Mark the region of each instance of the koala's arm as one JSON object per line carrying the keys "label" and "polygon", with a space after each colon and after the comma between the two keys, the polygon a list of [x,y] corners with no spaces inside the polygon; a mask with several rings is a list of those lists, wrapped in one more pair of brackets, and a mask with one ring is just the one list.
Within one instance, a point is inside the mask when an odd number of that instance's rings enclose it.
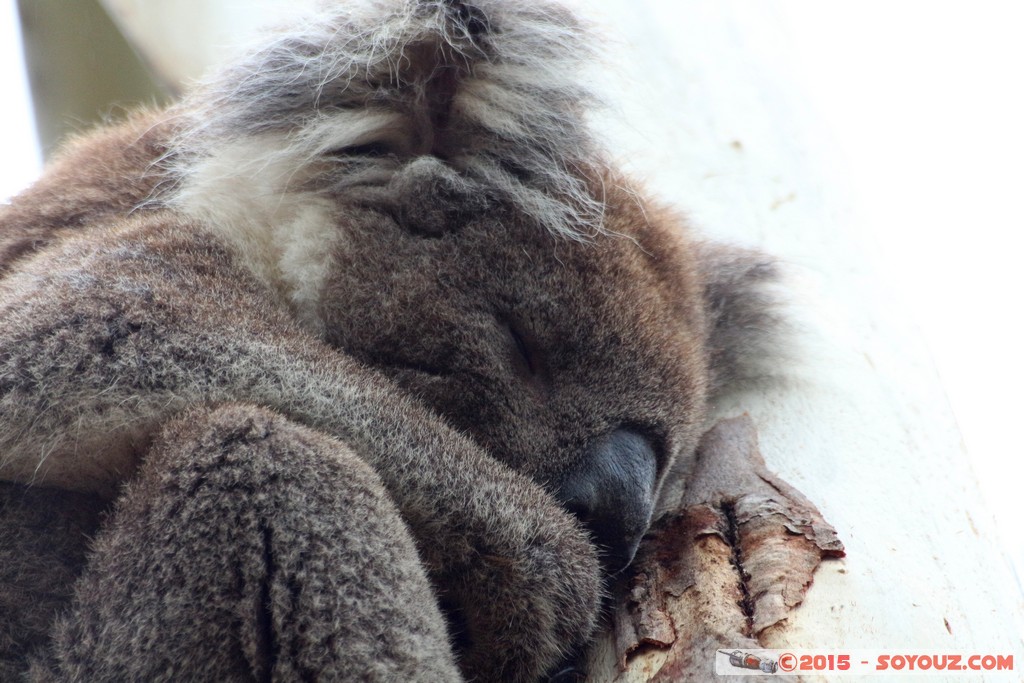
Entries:
{"label": "koala's arm", "polygon": [[69,239],[24,264],[0,283],[0,316],[7,324],[0,331],[0,478],[107,494],[132,476],[158,428],[183,410],[199,405],[246,403],[269,407],[299,423],[340,439],[376,471],[410,529],[444,604],[464,619],[471,645],[461,659],[465,669],[487,679],[532,680],[557,663],[566,651],[585,642],[595,626],[601,580],[595,551],[578,525],[533,482],[501,465],[375,373],[301,331],[284,305],[233,265],[229,253],[171,214],[150,214],[80,240]]}
{"label": "koala's arm", "polygon": [[[136,475],[123,488],[98,533],[91,534],[90,553],[71,596],[50,619],[39,647],[25,648],[4,680],[15,680],[27,668],[29,681],[283,681],[302,680],[461,681],[445,623],[408,529],[374,471],[342,443],[267,410],[243,405],[195,408],[161,428]],[[0,546],[0,560],[26,561]],[[0,677],[4,676],[4,650],[0,634]]]}

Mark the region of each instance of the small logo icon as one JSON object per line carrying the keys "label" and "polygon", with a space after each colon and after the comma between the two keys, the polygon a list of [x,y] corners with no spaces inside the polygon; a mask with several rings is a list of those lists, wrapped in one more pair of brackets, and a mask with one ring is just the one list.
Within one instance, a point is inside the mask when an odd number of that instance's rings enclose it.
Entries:
{"label": "small logo icon", "polygon": [[730,664],[734,667],[753,670],[758,670],[770,674],[776,673],[778,666],[775,660],[736,650],[728,654]]}

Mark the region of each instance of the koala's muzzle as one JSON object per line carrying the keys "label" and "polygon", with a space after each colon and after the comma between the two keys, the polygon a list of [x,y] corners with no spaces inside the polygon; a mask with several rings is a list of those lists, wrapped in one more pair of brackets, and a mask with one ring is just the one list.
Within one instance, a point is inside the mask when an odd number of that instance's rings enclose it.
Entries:
{"label": "koala's muzzle", "polygon": [[633,559],[640,541],[649,525],[654,505],[654,490],[657,473],[657,458],[651,442],[639,433],[630,429],[620,428],[600,439],[589,449],[579,468],[567,476],[558,489],[557,496],[564,506],[581,520],[591,531],[597,544],[602,550],[606,571],[613,573],[625,568]]}

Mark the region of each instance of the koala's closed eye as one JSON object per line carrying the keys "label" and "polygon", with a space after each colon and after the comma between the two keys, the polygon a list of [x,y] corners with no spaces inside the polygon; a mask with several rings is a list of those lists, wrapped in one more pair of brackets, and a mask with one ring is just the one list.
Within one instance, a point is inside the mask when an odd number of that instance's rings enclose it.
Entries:
{"label": "koala's closed eye", "polygon": [[393,146],[389,143],[384,141],[375,141],[356,145],[346,146],[331,150],[325,156],[332,157],[380,157],[392,155],[397,153]]}
{"label": "koala's closed eye", "polygon": [[551,381],[550,371],[544,354],[536,337],[524,327],[513,322],[506,322],[505,326],[511,342],[511,365],[516,375],[525,382],[537,389],[547,389]]}

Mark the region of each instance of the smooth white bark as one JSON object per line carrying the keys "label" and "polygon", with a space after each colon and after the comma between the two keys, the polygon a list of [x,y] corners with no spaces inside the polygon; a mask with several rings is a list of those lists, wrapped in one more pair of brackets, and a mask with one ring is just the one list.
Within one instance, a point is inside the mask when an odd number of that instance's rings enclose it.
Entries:
{"label": "smooth white bark", "polygon": [[788,266],[798,347],[790,384],[740,395],[721,407],[725,415],[749,411],[758,426],[767,465],[813,500],[846,544],[847,558],[822,564],[804,603],[768,646],[831,648],[921,648],[1024,655],[1024,600],[995,536],[991,517],[982,500],[956,425],[922,339],[880,277],[840,155],[830,142],[827,123],[809,111],[785,49],[787,38],[776,15],[780,3],[698,1],[630,3],[618,0],[605,4],[601,20],[624,38],[621,48],[609,53],[609,84],[622,115],[606,124],[618,150],[659,194],[686,208],[701,231],[776,253]]}

